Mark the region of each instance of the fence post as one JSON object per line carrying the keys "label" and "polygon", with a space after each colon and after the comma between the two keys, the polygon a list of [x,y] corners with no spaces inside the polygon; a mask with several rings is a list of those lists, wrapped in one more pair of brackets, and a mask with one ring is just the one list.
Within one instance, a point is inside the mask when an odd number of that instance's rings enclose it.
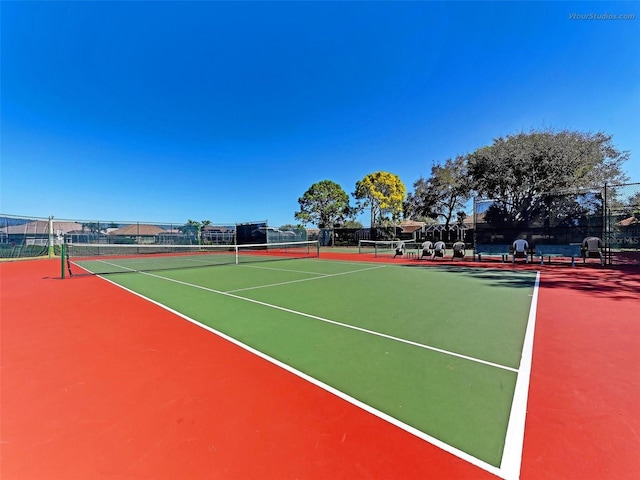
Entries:
{"label": "fence post", "polygon": [[477,197],[475,196],[474,195],[473,202],[473,250],[474,254],[473,257],[475,261],[476,246],[477,244],[476,237],[477,239],[477,224],[476,226],[477,220],[476,221],[477,216],[476,209],[477,208],[476,201]]}
{"label": "fence post", "polygon": [[53,226],[53,222],[54,216],[50,216],[49,219],[48,228],[49,232],[48,239],[48,257],[51,258],[54,256],[54,243]]}
{"label": "fence post", "polygon": [[604,184],[603,207],[603,237],[605,244],[605,264],[612,265],[611,244],[611,231],[609,223],[610,217],[608,210],[608,198],[607,200],[608,192],[608,184],[606,183]]}

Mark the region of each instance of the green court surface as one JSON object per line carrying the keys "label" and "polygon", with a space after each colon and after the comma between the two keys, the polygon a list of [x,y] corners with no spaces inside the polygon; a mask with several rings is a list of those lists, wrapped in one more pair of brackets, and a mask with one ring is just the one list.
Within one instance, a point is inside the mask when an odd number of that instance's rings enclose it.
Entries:
{"label": "green court surface", "polygon": [[536,278],[536,272],[464,268],[417,267],[308,259],[299,259],[140,273],[112,274],[105,278],[171,309],[250,348],[356,404],[420,436],[438,441],[496,468],[501,464]]}

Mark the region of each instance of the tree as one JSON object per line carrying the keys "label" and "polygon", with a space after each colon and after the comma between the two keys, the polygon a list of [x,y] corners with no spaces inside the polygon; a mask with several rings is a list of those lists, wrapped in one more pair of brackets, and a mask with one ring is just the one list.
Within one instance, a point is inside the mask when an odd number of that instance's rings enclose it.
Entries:
{"label": "tree", "polygon": [[403,203],[406,193],[406,187],[397,175],[387,172],[380,171],[365,176],[364,178],[356,183],[356,189],[353,195],[357,200],[357,206],[358,210],[369,207],[371,211],[371,226],[375,226],[376,222],[381,222],[385,211],[390,211],[393,220],[399,220],[403,212]]}
{"label": "tree", "polygon": [[613,187],[607,192],[608,200],[608,207],[609,211],[628,216],[634,216],[640,220],[640,192],[635,193],[626,198],[619,198],[623,195]]}
{"label": "tree", "polygon": [[90,222],[86,223],[82,223],[82,230],[88,229],[92,234],[98,233],[101,231],[101,227],[99,222]]}
{"label": "tree", "polygon": [[311,223],[316,225],[320,228],[330,228],[352,216],[353,211],[349,204],[349,196],[338,183],[328,180],[323,180],[312,185],[298,200],[300,206],[300,210],[294,214],[295,218],[305,224]]}
{"label": "tree", "polygon": [[421,178],[414,183],[414,192],[409,194],[405,203],[405,214],[410,218],[414,217],[418,219],[422,218],[441,219],[447,227],[458,218],[466,203],[471,197],[471,187],[467,170],[466,160],[464,156],[459,156],[454,159],[447,159],[444,165],[437,164],[432,167],[431,177],[427,179]]}
{"label": "tree", "polygon": [[343,228],[360,229],[364,227],[360,221],[350,219],[351,220],[347,220],[340,226]]}
{"label": "tree", "polygon": [[178,228],[184,235],[190,238],[195,237],[199,245],[200,242],[200,234],[202,225],[201,222],[196,221],[189,219],[185,225]]}
{"label": "tree", "polygon": [[434,190],[430,185],[429,179],[425,179],[424,177],[420,177],[413,185],[414,191],[408,193],[403,207],[405,215],[408,219],[430,223],[435,221],[438,216],[436,206],[438,198]]}
{"label": "tree", "polygon": [[[491,146],[482,147],[467,157],[468,171],[474,187],[479,194],[496,200],[484,217],[488,222],[519,224],[543,215],[552,208],[558,208],[558,202],[563,202],[561,194],[579,193],[588,190],[600,189],[605,183],[622,183],[627,179],[620,167],[629,157],[629,152],[621,152],[612,145],[612,137],[600,132],[593,134],[565,130],[561,131],[546,130],[518,134],[496,139]],[[573,202],[569,195],[565,199]]]}
{"label": "tree", "polygon": [[304,226],[299,224],[297,225],[289,224],[285,224],[281,226],[280,225],[279,230],[284,231],[289,231],[306,230]]}

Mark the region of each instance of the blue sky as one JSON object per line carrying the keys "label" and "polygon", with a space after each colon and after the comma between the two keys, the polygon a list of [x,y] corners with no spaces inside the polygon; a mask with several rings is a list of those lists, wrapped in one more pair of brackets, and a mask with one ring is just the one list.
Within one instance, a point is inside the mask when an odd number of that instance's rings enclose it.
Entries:
{"label": "blue sky", "polygon": [[[313,183],[329,178],[350,194],[363,176],[381,170],[397,174],[411,191],[415,181],[430,174],[431,165],[490,144],[494,138],[532,129],[551,128],[610,133],[617,148],[632,151],[625,168],[631,179],[640,183],[640,4],[633,2],[1,2],[1,213],[101,221],[185,222],[189,219],[228,223],[267,219],[273,227],[294,222],[298,199]],[[571,14],[591,14],[636,15],[634,20],[593,19],[571,20]]]}

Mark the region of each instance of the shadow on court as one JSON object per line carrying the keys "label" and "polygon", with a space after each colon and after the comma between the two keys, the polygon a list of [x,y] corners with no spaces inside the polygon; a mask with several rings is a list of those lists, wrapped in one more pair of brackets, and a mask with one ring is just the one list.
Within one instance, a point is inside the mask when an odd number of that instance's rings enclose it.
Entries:
{"label": "shadow on court", "polygon": [[491,282],[494,286],[531,289],[535,277],[535,272],[525,270],[521,271],[501,269],[480,268],[476,268],[468,266],[453,265],[449,266],[429,265],[427,269],[425,265],[402,265],[408,268],[423,268],[425,272],[436,270],[440,272],[458,273],[477,278],[487,282]]}
{"label": "shadow on court", "polygon": [[531,288],[531,276],[534,271],[541,271],[541,287],[583,292],[614,300],[636,300],[640,302],[640,269],[634,266],[601,267],[597,265],[590,264],[584,265],[578,264],[574,267],[561,265],[543,266],[535,264],[503,264],[484,267],[477,267],[458,265],[406,264],[407,268],[415,268],[434,269],[441,271],[457,272],[476,277],[492,282],[497,286],[520,288]]}

